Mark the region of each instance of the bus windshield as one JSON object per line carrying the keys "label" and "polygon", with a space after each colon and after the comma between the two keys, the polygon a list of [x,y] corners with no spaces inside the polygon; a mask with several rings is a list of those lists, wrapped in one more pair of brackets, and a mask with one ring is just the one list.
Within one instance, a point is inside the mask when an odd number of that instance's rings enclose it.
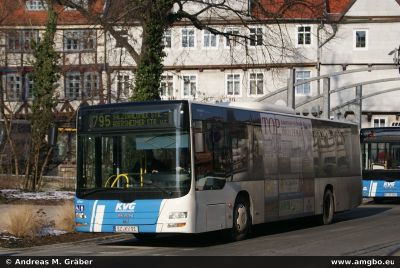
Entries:
{"label": "bus windshield", "polygon": [[78,167],[77,192],[86,195],[96,193],[99,198],[99,191],[104,195],[113,190],[130,192],[134,193],[141,192],[159,192],[161,196],[180,196],[188,193],[190,186],[190,169],[189,134],[178,129],[173,131],[156,131],[126,132],[122,134],[111,134],[107,135],[89,134],[81,135],[78,142],[80,157]]}
{"label": "bus windshield", "polygon": [[400,142],[371,142],[362,144],[363,158],[363,170],[391,170],[400,168]]}

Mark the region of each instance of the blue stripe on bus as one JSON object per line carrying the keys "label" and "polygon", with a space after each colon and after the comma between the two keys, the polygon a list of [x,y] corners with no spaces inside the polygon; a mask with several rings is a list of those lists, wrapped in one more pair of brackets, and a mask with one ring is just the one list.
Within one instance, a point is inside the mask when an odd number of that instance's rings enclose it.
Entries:
{"label": "blue stripe on bus", "polygon": [[157,221],[160,213],[161,205],[162,200],[138,200],[131,203],[123,203],[117,200],[86,200],[75,198],[75,204],[76,222],[77,224],[76,231],[83,232],[114,232],[116,224],[125,226],[132,225],[138,226],[140,232],[156,232]]}
{"label": "blue stripe on bus", "polygon": [[377,180],[363,180],[363,197],[400,197],[400,179],[398,180],[393,181]]}

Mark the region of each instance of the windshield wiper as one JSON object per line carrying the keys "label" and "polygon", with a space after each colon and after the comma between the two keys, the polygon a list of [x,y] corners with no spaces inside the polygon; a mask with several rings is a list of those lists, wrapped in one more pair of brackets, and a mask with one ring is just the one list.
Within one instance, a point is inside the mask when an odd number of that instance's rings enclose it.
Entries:
{"label": "windshield wiper", "polygon": [[82,196],[86,196],[97,192],[101,192],[109,190],[111,188],[96,188],[94,189],[93,189],[82,192]]}
{"label": "windshield wiper", "polygon": [[[146,185],[152,186],[157,189],[161,191],[170,196],[173,194],[172,192],[165,189],[164,189],[150,180],[144,180],[142,183]],[[96,189],[91,189],[86,191],[82,191],[81,193],[82,197],[87,196],[94,193],[107,191],[111,189],[111,190],[115,188],[95,188]],[[139,184],[138,182],[135,184]],[[117,188],[116,188],[116,189],[121,190]]]}
{"label": "windshield wiper", "polygon": [[143,184],[153,186],[159,190],[165,193],[170,196],[172,195],[172,192],[165,189],[154,183],[153,181],[149,180],[145,180],[144,179]]}

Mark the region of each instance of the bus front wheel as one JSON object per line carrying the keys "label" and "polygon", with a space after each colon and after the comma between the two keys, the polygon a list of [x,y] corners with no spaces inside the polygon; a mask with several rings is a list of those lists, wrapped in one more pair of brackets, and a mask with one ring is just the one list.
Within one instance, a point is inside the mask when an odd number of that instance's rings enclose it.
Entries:
{"label": "bus front wheel", "polygon": [[251,227],[251,223],[250,206],[248,200],[242,196],[239,196],[236,201],[235,204],[233,212],[233,224],[231,232],[231,236],[230,234],[232,240],[237,241],[242,240],[246,238],[250,232]]}
{"label": "bus front wheel", "polygon": [[326,225],[332,223],[334,214],[334,200],[332,192],[330,189],[327,189],[324,194],[323,201],[323,210],[321,220],[321,224]]}

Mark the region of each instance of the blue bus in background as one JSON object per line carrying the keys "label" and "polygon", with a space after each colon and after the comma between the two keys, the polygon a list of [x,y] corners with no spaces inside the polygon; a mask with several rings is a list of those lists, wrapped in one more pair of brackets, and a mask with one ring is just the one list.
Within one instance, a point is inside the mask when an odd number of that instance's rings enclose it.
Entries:
{"label": "blue bus in background", "polygon": [[378,128],[369,128],[361,129],[360,136],[362,154],[363,192],[363,197],[372,198],[377,202],[387,199],[399,198],[400,194],[400,127],[380,127]]}

